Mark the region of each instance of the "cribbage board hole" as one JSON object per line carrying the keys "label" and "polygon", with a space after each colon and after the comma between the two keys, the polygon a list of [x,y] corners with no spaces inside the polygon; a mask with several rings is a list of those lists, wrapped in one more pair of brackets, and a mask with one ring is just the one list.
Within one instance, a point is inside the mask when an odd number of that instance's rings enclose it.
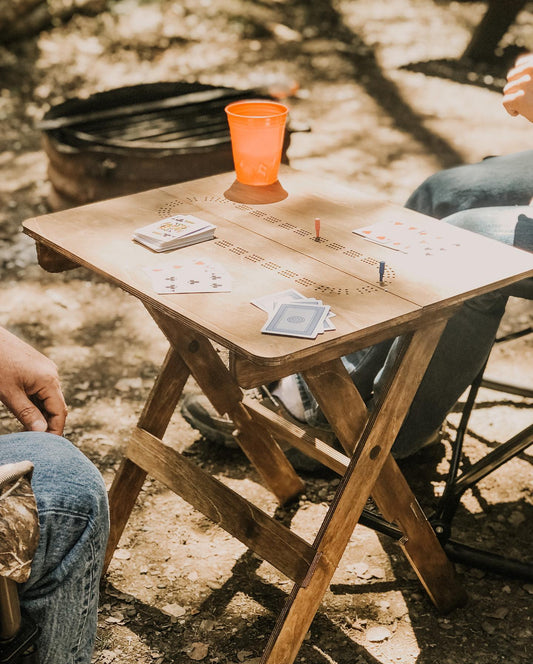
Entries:
{"label": "cribbage board hole", "polygon": [[350,293],[349,289],[340,287],[335,288],[327,286],[316,284],[314,290],[322,294],[339,295],[349,295]]}
{"label": "cribbage board hole", "polygon": [[165,205],[158,208],[157,213],[163,219],[173,215],[180,211],[183,206],[189,204],[194,204],[200,201],[202,202],[213,203],[227,206],[228,205],[235,205],[230,201],[222,196],[212,195],[206,195],[199,198],[195,196],[188,197],[183,200],[175,200],[170,202]]}
{"label": "cribbage board hole", "polygon": [[216,240],[215,243],[218,246],[225,248],[233,247],[234,246],[233,243],[230,242],[226,240]]}
{"label": "cribbage board hole", "polygon": [[269,270],[280,270],[281,268],[281,266],[275,263],[271,262],[265,262],[267,263],[263,263],[263,267]]}
{"label": "cribbage board hole", "polygon": [[[159,208],[156,213],[163,219],[181,211],[184,206],[200,202],[234,207],[267,222],[278,225],[281,229],[286,230],[316,242],[314,233],[250,206],[243,204],[237,204],[221,196],[213,195],[206,195],[201,197],[189,196],[182,200],[174,200]],[[314,281],[278,264],[268,260],[261,256],[236,245],[228,240],[219,238],[214,240],[214,244],[221,248],[226,249],[252,263],[259,264],[262,268],[276,272],[281,276],[301,286],[309,288],[323,294],[338,295],[350,295],[350,290],[346,288],[329,286],[322,284],[318,284]],[[353,249],[348,249],[340,243],[330,242],[326,238],[320,237],[319,243],[334,251],[340,251],[347,256],[376,267],[380,262]],[[361,295],[367,295],[379,292],[377,288],[369,286],[357,288],[355,292]],[[395,277],[395,271],[386,266],[385,277],[387,281],[392,281]]]}
{"label": "cribbage board hole", "polygon": [[300,278],[296,279],[296,283],[298,283],[304,286],[314,286],[315,284],[315,282],[305,277],[298,277]]}

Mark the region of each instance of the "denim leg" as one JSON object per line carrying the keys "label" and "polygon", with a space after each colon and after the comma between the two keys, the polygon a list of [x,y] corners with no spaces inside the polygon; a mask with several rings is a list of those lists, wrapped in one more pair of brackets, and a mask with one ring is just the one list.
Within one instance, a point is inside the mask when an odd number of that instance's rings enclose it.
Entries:
{"label": "denim leg", "polygon": [[[341,359],[363,400],[367,401],[371,399],[374,387],[375,378],[385,361],[393,340],[391,339],[350,354]],[[305,421],[312,426],[323,426],[327,421],[302,376],[297,374],[297,382],[304,409]]]}
{"label": "denim leg", "polygon": [[431,176],[418,187],[408,199],[406,207],[439,219],[460,211],[479,207],[527,205],[533,196],[533,149],[522,152],[486,159],[479,163],[460,166],[438,172]]}
{"label": "denim leg", "polygon": [[[533,252],[533,208],[526,205],[533,196],[533,150],[520,153],[487,159],[480,163],[444,170],[430,177],[409,198],[406,207],[439,218],[444,217],[442,221]],[[468,301],[448,323],[393,448],[393,453],[398,459],[413,454],[438,430],[448,413],[482,367],[490,351],[505,309],[508,294],[523,296],[531,291],[532,280],[528,279],[502,292],[491,293]],[[398,346],[397,340],[387,356],[392,341],[343,357],[344,363],[364,399],[372,406],[372,388],[378,396],[388,367],[394,360]],[[325,418],[300,375],[298,382],[305,409],[306,421],[310,424],[324,424]]]}
{"label": "denim leg", "polygon": [[533,207],[527,206],[503,206],[499,207],[476,208],[455,213],[443,219],[444,222],[522,249],[533,252]]}
{"label": "denim leg", "polygon": [[[471,299],[448,321],[392,449],[393,457],[400,459],[410,456],[416,452],[437,433],[448,413],[482,368],[490,351],[505,309],[507,298],[500,290]],[[375,398],[379,397],[389,366],[395,361],[399,344],[398,338],[394,343],[383,370],[379,373],[376,381]]]}
{"label": "denim leg", "polygon": [[40,664],[89,664],[93,649],[96,627],[99,583],[109,528],[106,490],[102,477],[92,463],[65,438],[34,431],[0,436],[0,464],[28,459],[35,465],[32,481],[39,515],[40,539],[29,580],[20,587],[21,604],[35,620],[42,630],[39,642]]}
{"label": "denim leg", "polygon": [[[528,279],[510,288],[504,293],[497,291],[467,301],[448,323],[416,395],[410,410],[392,449],[395,457],[402,458],[412,455],[437,432],[449,412],[482,367],[492,347],[507,301],[507,294],[523,294],[513,292],[523,287],[524,292],[531,291],[532,280]],[[447,217],[443,221],[529,251],[533,251],[533,214],[533,207],[507,207],[481,208],[459,212]],[[396,358],[399,341],[383,343],[345,357],[343,361],[362,396],[371,406],[382,390],[387,370]],[[305,407],[306,421],[312,425],[323,424],[325,420],[303,379],[299,378],[300,390]],[[370,399],[373,390],[375,396]]]}
{"label": "denim leg", "polygon": [[[481,369],[492,347],[502,317],[504,313],[508,294],[522,294],[531,290],[532,280],[528,279],[514,286],[509,287],[506,292],[496,291],[467,301],[448,323],[439,342],[404,423],[394,444],[393,453],[396,458],[403,458],[416,452],[424,442],[436,433],[450,410]],[[532,207],[507,207],[480,208],[459,212],[443,219],[442,221],[529,251],[533,251],[533,219],[529,216],[533,211]],[[382,374],[377,374],[376,393],[378,393],[383,380]],[[395,356],[394,346],[387,361],[392,362]]]}

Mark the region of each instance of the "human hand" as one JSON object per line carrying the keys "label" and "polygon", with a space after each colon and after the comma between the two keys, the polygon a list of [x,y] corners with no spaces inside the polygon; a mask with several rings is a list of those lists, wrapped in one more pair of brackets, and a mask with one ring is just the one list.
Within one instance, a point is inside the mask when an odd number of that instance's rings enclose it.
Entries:
{"label": "human hand", "polygon": [[0,327],[0,400],[23,425],[26,430],[37,431],[46,431],[58,435],[62,434],[67,414],[67,410],[61,389],[56,366],[53,362],[36,350],[4,329]]}
{"label": "human hand", "polygon": [[533,54],[528,54],[520,57],[516,60],[515,66],[508,72],[507,77],[508,82],[503,90],[504,95],[502,101],[503,105],[509,114],[513,116],[521,115],[533,123]]}

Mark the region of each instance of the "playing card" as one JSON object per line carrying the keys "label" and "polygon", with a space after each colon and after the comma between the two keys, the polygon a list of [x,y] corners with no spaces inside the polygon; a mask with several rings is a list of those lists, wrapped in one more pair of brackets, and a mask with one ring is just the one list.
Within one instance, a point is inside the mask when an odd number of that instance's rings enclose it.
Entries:
{"label": "playing card", "polygon": [[352,232],[370,241],[404,253],[419,253],[429,256],[460,246],[460,243],[454,242],[447,238],[444,233],[440,233],[437,227],[433,231],[415,224],[401,221],[384,221],[356,229]]}
{"label": "playing card", "polygon": [[331,317],[335,315],[330,312],[326,318],[323,323],[323,330],[326,331],[331,331],[336,330],[336,327],[331,320]]}
{"label": "playing card", "polygon": [[165,265],[145,269],[152,281],[152,288],[159,293],[184,293],[217,292],[230,292],[232,284],[230,275],[223,266],[200,258],[178,261]]}
{"label": "playing card", "polygon": [[282,291],[257,298],[251,301],[251,303],[266,312],[270,314],[274,312],[278,305],[284,302],[301,301],[307,301],[307,298],[294,289],[287,289],[289,290]]}
{"label": "playing card", "polygon": [[281,303],[261,330],[263,333],[308,338],[314,339],[323,327],[323,322],[326,318],[329,311],[329,306],[303,302],[289,302],[285,303]]}

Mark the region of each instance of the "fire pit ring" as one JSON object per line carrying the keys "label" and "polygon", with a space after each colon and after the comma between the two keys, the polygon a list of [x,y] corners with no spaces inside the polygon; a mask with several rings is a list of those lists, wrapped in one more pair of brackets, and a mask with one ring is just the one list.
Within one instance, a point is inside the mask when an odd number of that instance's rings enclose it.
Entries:
{"label": "fire pit ring", "polygon": [[[253,89],[244,90],[193,83],[162,82],[124,87],[94,94],[85,99],[73,98],[51,108],[45,115],[41,123],[43,147],[48,157],[48,175],[51,186],[48,204],[55,210],[207,176],[233,169],[230,138],[224,107],[232,101],[249,98],[270,98],[264,91]],[[290,132],[286,131],[283,161],[287,163],[286,151],[290,142]]]}

